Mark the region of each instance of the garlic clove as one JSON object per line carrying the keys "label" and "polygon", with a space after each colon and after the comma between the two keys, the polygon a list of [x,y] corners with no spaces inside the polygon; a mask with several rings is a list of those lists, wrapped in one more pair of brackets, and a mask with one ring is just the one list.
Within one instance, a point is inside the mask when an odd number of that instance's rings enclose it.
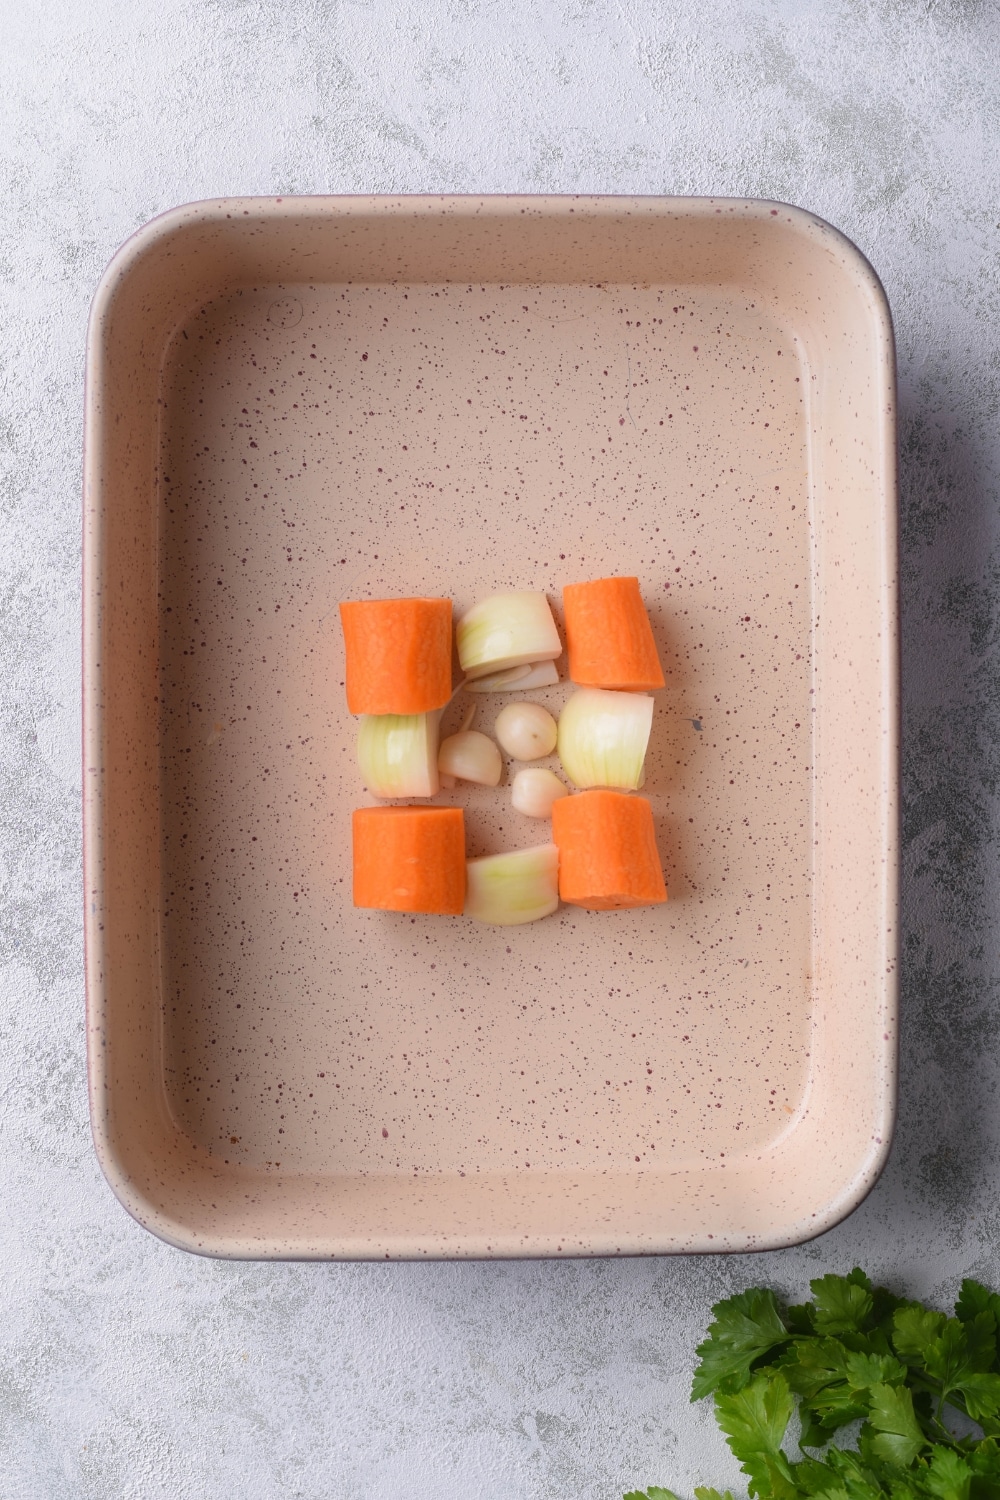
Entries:
{"label": "garlic clove", "polygon": [[516,811],[534,818],[551,818],[553,802],[569,794],[568,788],[550,769],[539,767],[527,767],[518,771],[512,780],[511,791],[512,804]]}
{"label": "garlic clove", "polygon": [[487,786],[495,786],[499,783],[502,771],[502,761],[499,749],[493,740],[476,730],[463,730],[446,738],[441,744],[438,756],[438,771],[445,775]]}
{"label": "garlic clove", "polygon": [[531,761],[551,754],[557,743],[557,724],[551,714],[541,705],[528,702],[517,702],[506,705],[499,713],[494,725],[494,734],[502,749],[515,760]]}

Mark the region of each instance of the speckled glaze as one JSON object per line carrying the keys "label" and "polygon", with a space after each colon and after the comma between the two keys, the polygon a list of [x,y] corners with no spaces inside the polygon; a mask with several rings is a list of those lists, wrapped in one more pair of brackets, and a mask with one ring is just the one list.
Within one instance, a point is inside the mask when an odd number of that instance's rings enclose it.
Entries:
{"label": "speckled glaze", "polygon": [[[874,272],[844,237],[803,211],[755,200],[512,198],[230,200],[178,209],[141,230],[115,258],[94,301],[88,355],[85,632],[86,913],[91,1106],[98,1155],[128,1211],[170,1243],[217,1256],[324,1258],[610,1254],[775,1247],[808,1238],[847,1214],[873,1183],[889,1149],[895,1094],[897,664],[893,348],[888,308]],[[671,898],[667,906],[604,914],[569,908],[523,929],[353,909],[350,900],[350,811],[365,802],[344,695],[338,600],[401,594],[451,595],[457,615],[487,593],[537,587],[558,607],[562,584],[617,572],[638,574],[668,681],[657,696],[646,778]],[[439,799],[465,806],[471,856],[541,842],[538,823],[510,810],[509,771],[496,790],[468,786]],[[477,726],[488,730],[505,697],[486,697]],[[569,686],[531,693],[556,713]]]}

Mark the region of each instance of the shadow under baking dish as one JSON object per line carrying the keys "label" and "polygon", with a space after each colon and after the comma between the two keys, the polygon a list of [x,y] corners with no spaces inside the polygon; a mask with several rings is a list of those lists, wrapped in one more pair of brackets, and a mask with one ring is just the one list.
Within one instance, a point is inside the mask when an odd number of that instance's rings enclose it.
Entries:
{"label": "shadow under baking dish", "polygon": [[[213,1254],[311,1256],[593,1254],[774,1245],[808,1237],[848,1211],[873,1181],[889,1143],[894,1093],[894,643],[891,335],[875,276],[843,238],[798,210],[703,200],[318,200],[197,205],[157,221],[120,252],[99,292],[91,331],[88,424],[88,952],[94,1135],[113,1186],[131,1212],[172,1242]],[[350,899],[350,811],[365,802],[344,695],[338,599],[415,593],[452,596],[457,610],[505,588],[543,588],[557,608],[563,583],[615,573],[638,574],[668,679],[657,701],[646,776],[671,898],[665,907],[610,914],[568,908],[525,928],[355,910]],[[466,786],[440,799],[465,806],[471,855],[545,841],[549,827],[512,812],[506,776],[496,791]],[[488,731],[504,697],[484,700],[478,726]],[[557,712],[569,687],[531,694]]]}

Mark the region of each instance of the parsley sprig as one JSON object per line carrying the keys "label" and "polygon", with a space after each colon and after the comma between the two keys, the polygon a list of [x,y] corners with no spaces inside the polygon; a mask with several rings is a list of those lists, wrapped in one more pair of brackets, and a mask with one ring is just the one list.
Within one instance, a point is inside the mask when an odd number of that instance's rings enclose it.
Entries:
{"label": "parsley sprig", "polygon": [[[717,1420],[745,1475],[752,1500],[1000,1500],[1000,1297],[975,1281],[964,1280],[953,1318],[875,1286],[859,1268],[846,1276],[826,1275],[811,1282],[812,1300],[800,1306],[783,1306],[769,1289],[751,1289],[716,1304],[693,1381],[692,1400],[713,1395]],[[800,1460],[790,1459],[782,1446],[797,1403],[801,1425]],[[856,1449],[839,1447],[834,1440],[844,1425],[861,1422]],[[624,1496],[624,1500],[678,1500],[668,1489],[653,1487]],[[712,1488],[696,1488],[696,1500],[734,1500]]]}

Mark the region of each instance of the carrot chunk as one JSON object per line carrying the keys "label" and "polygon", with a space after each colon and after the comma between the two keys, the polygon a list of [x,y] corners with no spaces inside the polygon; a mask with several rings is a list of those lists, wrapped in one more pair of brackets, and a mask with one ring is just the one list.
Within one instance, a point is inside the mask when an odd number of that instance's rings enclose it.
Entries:
{"label": "carrot chunk", "polygon": [[552,807],[552,837],[559,850],[559,896],[564,902],[595,910],[610,910],[664,902],[668,898],[656,843],[651,806],[646,798],[607,790],[591,790],[557,800]]}
{"label": "carrot chunk", "polygon": [[568,585],[563,588],[563,596],[570,679],[579,685],[621,690],[649,690],[663,687],[665,682],[648,615],[641,597],[637,577],[615,577]]}
{"label": "carrot chunk", "polygon": [[459,915],[464,909],[466,890],[466,866],[464,816],[462,808],[398,806],[355,809],[353,816],[353,903],[357,907],[399,911]]}
{"label": "carrot chunk", "polygon": [[451,697],[452,607],[449,599],[409,598],[341,602],[340,611],[346,650],[346,690],[349,711],[354,714],[379,715],[385,714],[410,715],[427,713],[443,707]]}

